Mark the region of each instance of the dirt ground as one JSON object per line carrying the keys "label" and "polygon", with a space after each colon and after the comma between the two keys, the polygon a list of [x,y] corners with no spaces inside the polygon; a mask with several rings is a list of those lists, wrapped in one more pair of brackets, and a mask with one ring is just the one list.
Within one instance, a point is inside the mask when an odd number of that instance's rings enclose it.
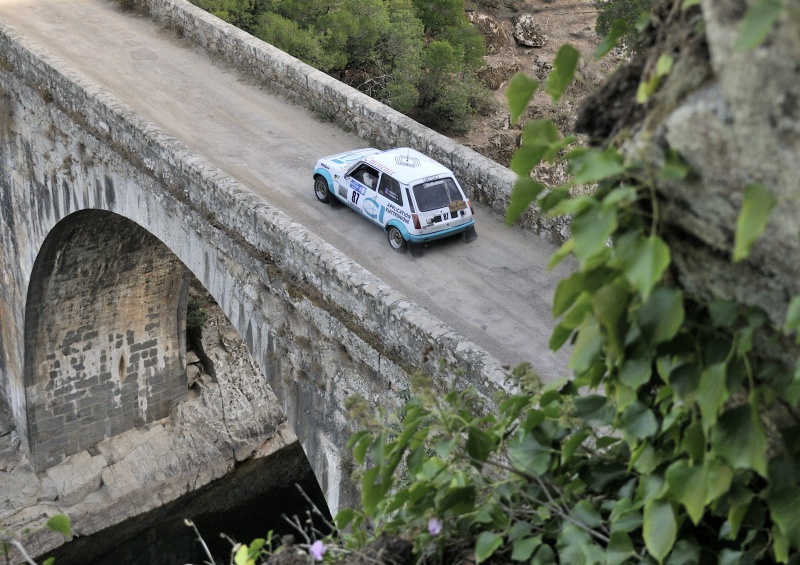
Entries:
{"label": "dirt ground", "polygon": [[[596,11],[591,0],[474,0],[467,3],[469,19],[483,33],[487,49],[487,65],[481,72],[482,81],[494,92],[494,103],[488,111],[474,119],[472,127],[467,134],[455,139],[504,165],[508,164],[518,144],[522,125],[527,119],[550,118],[555,122],[563,134],[571,134],[581,99],[604,81],[619,62],[619,58],[608,56],[600,61],[594,61],[593,52],[599,40],[595,30]],[[564,43],[569,43],[581,53],[576,80],[556,106],[541,88],[537,92],[527,113],[518,124],[511,125],[505,94],[509,79],[517,72],[521,71],[538,80],[543,85],[558,50]],[[533,21],[547,37],[542,47],[526,47],[518,44],[513,36],[514,18],[525,13],[531,14]],[[548,181],[559,183],[561,174],[556,171],[542,172]]]}

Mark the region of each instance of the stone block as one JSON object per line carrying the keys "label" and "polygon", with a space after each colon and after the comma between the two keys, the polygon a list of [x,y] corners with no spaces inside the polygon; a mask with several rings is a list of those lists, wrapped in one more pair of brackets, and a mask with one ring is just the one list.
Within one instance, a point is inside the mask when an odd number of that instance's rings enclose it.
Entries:
{"label": "stone block", "polygon": [[58,495],[58,500],[65,508],[78,503],[90,493],[100,488],[102,473],[108,462],[102,455],[91,456],[86,450],[69,457],[61,464],[46,471],[47,477],[51,480]]}

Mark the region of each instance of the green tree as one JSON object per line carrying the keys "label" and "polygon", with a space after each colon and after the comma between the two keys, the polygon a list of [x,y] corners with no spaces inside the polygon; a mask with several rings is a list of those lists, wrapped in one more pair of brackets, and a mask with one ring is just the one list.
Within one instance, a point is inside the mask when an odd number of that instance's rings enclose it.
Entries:
{"label": "green tree", "polygon": [[346,58],[337,52],[332,52],[325,48],[326,40],[325,35],[309,29],[303,29],[295,22],[277,13],[266,12],[259,15],[252,33],[257,37],[285,51],[291,55],[325,72],[340,68],[345,64]]}
{"label": "green tree", "polygon": [[244,30],[250,32],[255,21],[256,7],[256,0],[194,0],[194,4],[218,17],[223,20]]}
{"label": "green tree", "polygon": [[465,5],[464,0],[414,0],[414,4],[417,10],[417,13],[423,24],[427,35],[434,37],[438,36],[450,28],[455,27],[460,27],[465,21]]}

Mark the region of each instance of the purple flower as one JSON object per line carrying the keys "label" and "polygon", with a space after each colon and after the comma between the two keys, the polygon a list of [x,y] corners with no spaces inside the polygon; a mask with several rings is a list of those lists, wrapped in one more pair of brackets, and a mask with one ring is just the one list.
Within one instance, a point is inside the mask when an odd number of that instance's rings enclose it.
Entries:
{"label": "purple flower", "polygon": [[326,547],[321,540],[316,540],[310,547],[309,551],[311,555],[315,561],[323,561],[323,556],[326,551]]}
{"label": "purple flower", "polygon": [[434,517],[429,520],[428,525],[428,530],[430,535],[435,536],[441,533],[442,529],[442,524],[438,518]]}

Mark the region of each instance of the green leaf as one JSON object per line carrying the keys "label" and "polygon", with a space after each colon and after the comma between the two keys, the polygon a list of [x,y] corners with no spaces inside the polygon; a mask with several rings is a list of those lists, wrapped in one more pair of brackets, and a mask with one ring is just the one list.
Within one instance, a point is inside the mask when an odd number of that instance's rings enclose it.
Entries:
{"label": "green leaf", "polygon": [[635,553],[634,547],[630,538],[626,532],[620,530],[616,530],[612,534],[606,551],[607,561],[607,565],[620,565],[625,562],[630,558],[634,557]]}
{"label": "green leaf", "polygon": [[560,48],[553,62],[553,69],[546,80],[545,89],[554,102],[558,102],[572,81],[577,64],[580,55],[577,49],[567,44],[563,44]]}
{"label": "green leaf", "polygon": [[437,510],[440,514],[450,510],[456,515],[461,515],[471,512],[475,509],[476,493],[476,489],[474,485],[467,486],[451,487],[446,488],[443,495],[438,499]]}
{"label": "green leaf", "polygon": [[564,259],[572,253],[574,246],[574,240],[570,238],[563,244],[556,251],[548,262],[547,267],[548,271],[552,269],[557,265]]}
{"label": "green leaf", "polygon": [[659,173],[661,179],[679,181],[684,179],[691,169],[683,160],[678,152],[673,149],[669,149],[665,156],[665,161],[663,166]]}
{"label": "green leaf", "polygon": [[682,327],[684,319],[684,312],[682,294],[678,289],[659,287],[654,290],[648,300],[642,305],[637,314],[638,324],[641,329],[643,337],[652,345],[656,345],[671,340]]}
{"label": "green leaf", "polygon": [[494,438],[488,433],[471,425],[468,432],[468,437],[466,445],[467,452],[472,459],[482,463],[486,461],[493,449],[495,444]]}
{"label": "green leaf", "polygon": [[773,549],[775,553],[775,558],[778,563],[789,563],[790,551],[790,543],[788,537],[780,529],[777,525],[773,525],[771,532],[773,540]]}
{"label": "green leaf", "polygon": [[[528,523],[523,521],[516,521],[508,533],[508,541],[513,542],[521,540],[530,536],[532,530],[532,526]],[[541,536],[536,536],[539,537],[541,540]]]}
{"label": "green leaf", "polygon": [[617,150],[611,147],[603,151],[595,149],[576,151],[571,152],[569,158],[570,169],[575,175],[573,182],[576,184],[588,184],[596,182],[618,174],[624,171],[623,159]]}
{"label": "green leaf", "polygon": [[582,499],[572,509],[571,516],[586,526],[593,529],[598,527],[603,524],[603,519],[600,513],[592,505],[588,500]]}
{"label": "green leaf", "polygon": [[523,72],[518,72],[513,76],[509,82],[506,94],[513,124],[517,122],[527,107],[531,98],[539,86],[539,82],[527,76]]}
{"label": "green leaf", "polygon": [[582,272],[578,271],[566,278],[560,280],[557,284],[553,300],[553,306],[552,313],[554,318],[559,317],[571,307],[579,296],[586,288],[586,275]]}
{"label": "green leaf", "polygon": [[654,287],[662,278],[671,261],[669,246],[659,236],[650,236],[646,238],[638,239],[625,249],[618,250],[624,274],[629,283],[642,294],[643,301],[647,301]]}
{"label": "green leaf", "polygon": [[673,58],[669,55],[662,53],[657,61],[656,66],[656,74],[660,77],[664,77],[670,73],[674,62]]}
{"label": "green leaf", "polygon": [[767,502],[772,520],[779,529],[795,547],[800,547],[800,512],[797,511],[800,506],[800,489],[796,486],[792,485],[774,490],[767,498]]}
{"label": "green leaf", "polygon": [[556,554],[550,545],[542,544],[536,552],[531,562],[531,565],[556,565]]}
{"label": "green leaf", "polygon": [[511,557],[512,561],[528,561],[534,552],[541,544],[541,536],[537,536],[535,537],[529,537],[514,541],[513,546],[513,551]]}
{"label": "green leaf", "polygon": [[590,435],[588,431],[578,431],[570,436],[563,444],[561,456],[562,464],[564,464],[572,459],[574,453]]}
{"label": "green leaf", "polygon": [[646,103],[659,86],[661,77],[654,72],[647,81],[642,81],[637,88],[636,97],[636,101],[640,104]]}
{"label": "green leaf", "polygon": [[602,204],[603,208],[618,207],[623,203],[628,204],[635,202],[638,197],[637,191],[633,186],[623,185],[614,189],[605,196],[602,200]]}
{"label": "green leaf", "polygon": [[573,348],[572,354],[569,361],[568,366],[572,369],[579,375],[583,373],[589,369],[599,356],[603,342],[603,337],[600,331],[600,328],[593,316],[586,316],[585,320],[578,329],[578,336]]}
{"label": "green leaf", "polygon": [[61,533],[67,538],[71,538],[71,523],[68,516],[61,514],[56,514],[49,518],[45,526],[51,531]]}
{"label": "green leaf", "polygon": [[632,532],[640,528],[643,522],[642,514],[633,504],[628,498],[620,498],[615,504],[611,512],[609,519],[611,526],[612,532],[620,531],[623,532]]}
{"label": "green leaf", "polygon": [[[702,563],[700,556],[700,547],[697,541],[692,537],[683,537],[678,539],[667,561],[667,565],[696,565]],[[720,561],[715,565],[723,565]]]}
{"label": "green leaf", "polygon": [[719,412],[729,395],[726,384],[727,372],[727,367],[725,363],[720,363],[709,366],[702,372],[697,392],[697,402],[700,408],[702,418],[703,430],[707,433],[716,422],[718,417]]}
{"label": "green leaf", "polygon": [[547,447],[540,444],[532,434],[526,433],[518,433],[508,445],[508,454],[510,462],[515,468],[524,473],[531,475],[541,475],[547,472],[550,466],[552,457],[552,451]]}
{"label": "green leaf", "polygon": [[564,316],[562,320],[556,327],[551,337],[549,345],[553,350],[557,350],[569,337],[574,329],[582,323],[587,314],[591,312],[592,307],[590,298],[586,293],[582,293],[575,301],[572,307]]}
{"label": "green leaf", "polygon": [[750,6],[740,24],[739,35],[735,44],[734,49],[741,50],[753,49],[761,45],[780,14],[782,7],[780,0],[756,0],[756,2]]}
{"label": "green leaf", "polygon": [[595,49],[594,53],[594,57],[597,61],[602,58],[618,45],[620,39],[630,30],[630,26],[624,18],[618,18],[612,22],[611,27],[608,33],[601,41]]}
{"label": "green leaf", "polygon": [[727,464],[718,459],[709,459],[704,462],[704,471],[706,483],[706,490],[705,503],[710,504],[729,492],[733,478],[733,471]]}
{"label": "green leaf", "polygon": [[54,565],[55,563],[55,557],[48,557],[44,562],[43,560],[42,565]]}
{"label": "green leaf", "polygon": [[515,181],[509,205],[506,210],[506,224],[510,225],[519,218],[519,217],[545,188],[543,184],[530,178],[520,177]]}
{"label": "green leaf", "polygon": [[509,168],[522,177],[528,177],[531,171],[539,162],[553,151],[553,146],[560,146],[560,134],[555,124],[550,119],[540,119],[529,122],[524,126],[521,141],[521,147],[517,149],[511,161]]}
{"label": "green leaf", "polygon": [[735,469],[751,469],[766,477],[766,462],[767,440],[758,414],[754,412],[750,404],[743,404],[727,411],[719,419],[712,433],[712,445],[717,453],[722,457]]}
{"label": "green leaf", "polygon": [[652,363],[651,359],[627,358],[623,364],[619,373],[619,381],[626,386],[635,389],[648,382],[652,375]]}
{"label": "green leaf", "polygon": [[650,500],[644,505],[643,528],[643,535],[648,552],[661,564],[674,545],[677,533],[677,524],[673,508],[669,502],[658,500]]}
{"label": "green leaf", "polygon": [[[605,396],[588,394],[576,397],[573,401],[576,415],[588,423],[594,423],[609,424],[613,418],[614,412],[614,408],[608,405],[608,400]],[[600,440],[597,445],[600,446]]]}
{"label": "green leaf", "polygon": [[694,421],[685,429],[681,445],[681,450],[688,454],[694,463],[702,463],[703,461],[706,449],[706,441],[702,426],[700,422]]}
{"label": "green leaf", "polygon": [[238,550],[234,556],[234,561],[235,565],[249,565],[255,562],[250,558],[247,545],[241,545]]}
{"label": "green leaf", "polygon": [[337,529],[343,530],[345,528],[355,519],[356,515],[356,511],[350,508],[346,508],[339,511],[335,517],[334,520]]}
{"label": "green leaf", "polygon": [[625,335],[627,331],[627,310],[631,297],[628,287],[620,281],[606,285],[597,290],[593,298],[593,305],[596,318],[600,322],[608,337],[609,356],[614,360],[623,352]]}
{"label": "green leaf", "polygon": [[735,302],[722,300],[716,300],[709,305],[709,311],[713,324],[715,328],[730,328],[734,323],[738,315],[739,309]]}
{"label": "green leaf", "polygon": [[373,512],[379,502],[382,500],[386,490],[385,486],[377,482],[378,473],[380,469],[379,467],[374,467],[367,470],[362,477],[362,504],[366,513],[369,514]]}
{"label": "green leaf", "polygon": [[795,295],[792,299],[787,310],[785,325],[784,326],[787,331],[797,331],[800,327],[800,295]]}
{"label": "green leaf", "polygon": [[643,403],[637,400],[627,406],[620,416],[618,428],[629,436],[642,440],[655,435],[658,431],[658,423],[652,411]]}
{"label": "green leaf", "polygon": [[617,227],[617,210],[613,208],[604,211],[601,206],[596,205],[575,216],[572,222],[572,237],[574,241],[573,252],[583,268],[599,254],[608,249],[607,242]]}
{"label": "green leaf", "polygon": [[753,244],[763,232],[768,222],[770,212],[777,202],[774,196],[761,184],[753,184],[746,187],[742,209],[737,219],[733,257],[733,261],[737,262],[747,257]]}
{"label": "green leaf", "polygon": [[483,531],[476,540],[475,551],[476,564],[487,560],[496,550],[502,546],[503,542],[503,538],[500,534]]}
{"label": "green leaf", "polygon": [[443,459],[447,459],[455,448],[456,447],[458,438],[456,437],[452,437],[450,438],[441,440],[436,444],[435,449],[437,455]]}
{"label": "green leaf", "polygon": [[703,517],[705,505],[706,482],[702,467],[689,465],[685,460],[679,460],[670,465],[666,472],[666,478],[670,494],[685,507],[693,524],[697,525]]}

